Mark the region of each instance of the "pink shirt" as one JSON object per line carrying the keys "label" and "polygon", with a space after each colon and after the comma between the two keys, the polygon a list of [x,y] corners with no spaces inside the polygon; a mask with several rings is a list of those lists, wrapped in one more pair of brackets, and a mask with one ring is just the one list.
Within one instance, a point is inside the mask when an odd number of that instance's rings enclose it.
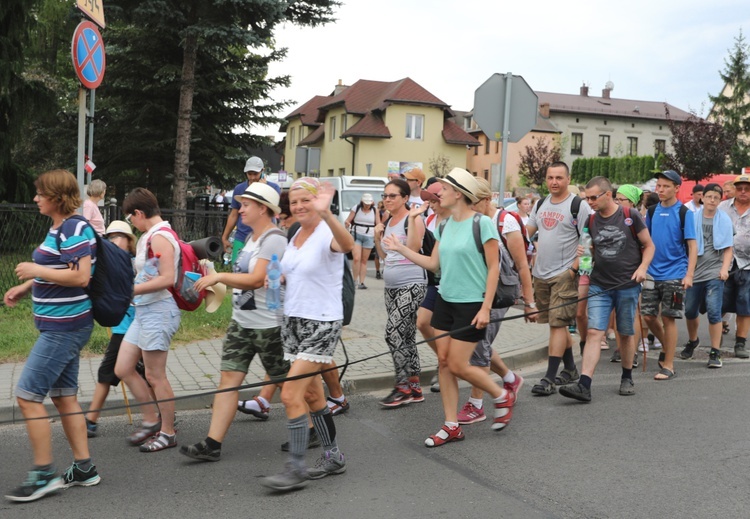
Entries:
{"label": "pink shirt", "polygon": [[99,235],[102,235],[105,231],[104,221],[97,205],[89,199],[86,199],[83,204],[83,215]]}

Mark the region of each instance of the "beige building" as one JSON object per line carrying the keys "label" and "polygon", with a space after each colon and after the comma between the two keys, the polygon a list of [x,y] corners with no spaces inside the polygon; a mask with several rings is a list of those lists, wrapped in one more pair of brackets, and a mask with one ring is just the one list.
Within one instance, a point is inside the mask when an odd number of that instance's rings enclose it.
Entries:
{"label": "beige building", "polygon": [[285,132],[284,149],[286,170],[300,176],[304,174],[324,176],[355,175],[386,176],[389,170],[419,166],[430,176],[430,161],[440,158],[454,166],[465,167],[467,147],[476,147],[480,143],[451,119],[454,115],[449,106],[409,78],[393,82],[360,80],[350,86],[339,84],[329,96],[315,96],[286,116],[280,131]]}

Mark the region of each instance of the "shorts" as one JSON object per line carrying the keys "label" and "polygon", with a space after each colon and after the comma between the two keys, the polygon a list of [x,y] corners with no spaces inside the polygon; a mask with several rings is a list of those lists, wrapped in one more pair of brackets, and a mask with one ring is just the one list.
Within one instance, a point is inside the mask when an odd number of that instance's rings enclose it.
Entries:
{"label": "shorts", "polygon": [[618,334],[625,336],[635,336],[635,330],[634,326],[641,289],[640,284],[634,287],[607,291],[598,285],[592,284],[589,289],[588,310],[588,328],[601,331],[607,331],[610,315],[614,309]]}
{"label": "shorts", "polygon": [[750,269],[739,270],[730,275],[728,279],[725,283],[723,297],[723,312],[728,312],[735,313],[740,316],[750,316]]}
{"label": "shorts", "polygon": [[437,331],[450,332],[451,338],[467,342],[477,342],[483,339],[486,333],[486,329],[478,329],[471,324],[471,322],[482,307],[483,302],[470,303],[452,303],[444,301],[440,295],[438,294],[431,322],[431,326]]}
{"label": "shorts", "polygon": [[428,285],[425,296],[420,306],[422,308],[424,308],[432,312],[434,311],[435,305],[437,299],[438,293],[438,286]]}
{"label": "shorts", "polygon": [[[97,380],[98,383],[105,384],[115,387],[120,384],[120,380],[115,374],[115,367],[120,347],[125,334],[120,334],[114,333],[111,337],[103,358],[98,369]],[[141,360],[136,365],[136,372],[146,381],[145,372],[145,368]]]}
{"label": "shorts", "polygon": [[352,232],[352,236],[354,237],[355,244],[359,244],[363,249],[372,249],[374,246],[374,236],[372,235],[365,234],[358,232]]}
{"label": "shorts", "polygon": [[681,294],[684,302],[685,291],[683,288],[681,280],[653,281],[647,280],[644,284],[642,295],[641,312],[643,316],[657,316],[661,313],[662,317],[667,317],[677,319],[682,319],[684,307],[684,303],[673,308],[673,299],[676,294]]}
{"label": "shorts", "polygon": [[78,391],[78,381],[80,352],[89,340],[94,326],[89,326],[75,331],[42,331],[36,341],[25,364],[16,388],[15,396],[24,400],[41,403],[49,393],[49,397],[58,397],[75,396]]}
{"label": "shorts", "polygon": [[575,323],[578,295],[578,276],[571,276],[572,272],[568,269],[552,278],[546,280],[534,277],[534,284],[535,298],[539,312],[537,322],[543,324],[548,323],[552,327],[566,327]]}
{"label": "shorts", "polygon": [[707,313],[709,324],[716,324],[722,321],[722,313],[724,286],[724,282],[719,279],[715,279],[692,284],[691,288],[687,289],[685,299],[685,315],[686,319],[697,319],[700,313]]}
{"label": "shorts", "polygon": [[220,371],[240,372],[247,373],[251,362],[257,353],[266,372],[272,379],[285,377],[289,370],[289,362],[284,359],[284,353],[281,335],[281,326],[267,329],[253,329],[243,328],[235,321],[231,319],[223,344]]}
{"label": "shorts", "polygon": [[283,342],[284,359],[292,362],[298,359],[326,364],[332,361],[336,345],[340,338],[343,324],[343,320],[333,321],[320,321],[290,316],[284,316],[281,334]]}
{"label": "shorts", "polygon": [[470,365],[474,366],[485,367],[489,367],[492,353],[492,348],[491,346],[499,331],[502,321],[500,321],[508,311],[508,308],[502,308],[500,309],[492,309],[490,315],[491,322],[486,328],[486,334],[484,338],[478,342],[470,360]]}
{"label": "shorts", "polygon": [[124,341],[135,345],[144,351],[168,351],[172,337],[179,329],[181,316],[180,311],[172,297],[146,305],[137,306],[134,320],[125,335]]}

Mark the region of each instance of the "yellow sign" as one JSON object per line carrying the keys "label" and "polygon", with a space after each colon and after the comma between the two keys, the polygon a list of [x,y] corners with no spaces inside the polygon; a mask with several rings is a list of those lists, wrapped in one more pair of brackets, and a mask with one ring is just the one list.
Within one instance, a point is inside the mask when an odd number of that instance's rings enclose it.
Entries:
{"label": "yellow sign", "polygon": [[103,5],[102,0],[77,0],[77,8],[101,28],[104,29],[106,25],[104,18]]}

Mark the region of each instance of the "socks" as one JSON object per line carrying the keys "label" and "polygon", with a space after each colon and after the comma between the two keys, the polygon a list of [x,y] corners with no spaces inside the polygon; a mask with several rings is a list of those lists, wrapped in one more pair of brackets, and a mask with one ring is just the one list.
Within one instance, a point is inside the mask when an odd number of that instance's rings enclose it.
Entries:
{"label": "socks", "polygon": [[587,389],[590,389],[591,387],[592,380],[589,376],[585,375],[581,375],[580,377],[579,384]]}
{"label": "socks", "polygon": [[481,399],[471,398],[471,396],[468,400],[474,407],[478,409],[482,409],[483,405],[483,400]]}
{"label": "socks", "polygon": [[548,361],[548,368],[545,376],[548,380],[553,381],[557,375],[560,363],[562,359],[561,357],[557,357],[549,356]]}
{"label": "socks", "polygon": [[632,368],[628,369],[624,368],[622,368],[622,374],[621,378],[624,379],[631,379],[632,381]]}
{"label": "socks", "polygon": [[[55,469],[54,464],[49,464],[45,465],[34,465],[33,470],[41,472],[50,473],[54,473]],[[89,461],[90,463],[90,458]]]}
{"label": "socks", "polygon": [[207,436],[205,440],[204,441],[207,446],[208,447],[212,450],[220,450],[222,445],[222,443],[217,441],[212,438],[208,437]]}
{"label": "socks", "polygon": [[292,464],[298,469],[304,469],[304,457],[307,447],[309,439],[309,430],[307,420],[307,416],[304,414],[296,418],[289,419],[287,423],[287,427],[289,434],[289,441],[290,445],[289,452]]}
{"label": "socks", "polygon": [[78,460],[74,460],[74,462],[78,467],[82,471],[86,472],[90,469],[92,465],[90,456],[89,458]]}
{"label": "socks", "polygon": [[[251,409],[257,412],[261,412],[262,411],[258,403],[255,399],[245,401],[245,409]],[[270,406],[269,402],[263,397],[257,397],[266,408]]]}
{"label": "socks", "polygon": [[330,410],[331,409],[338,403],[339,404],[343,404],[345,400],[346,400],[344,395],[340,396],[342,397],[337,397],[329,396],[327,400],[327,406]]}
{"label": "socks", "polygon": [[315,429],[322,442],[323,447],[327,451],[338,452],[338,447],[336,441],[336,429],[330,409],[326,406],[321,410],[310,413]]}
{"label": "socks", "polygon": [[564,366],[566,370],[573,370],[576,368],[575,361],[572,351],[572,348],[566,348],[563,355],[562,359]]}
{"label": "socks", "polygon": [[511,384],[515,383],[516,379],[516,377],[514,373],[510,369],[506,375],[502,377],[503,381],[503,382]]}
{"label": "socks", "polygon": [[505,403],[510,396],[509,392],[493,400],[495,405],[494,414],[494,418],[501,418],[505,416],[512,411],[511,409],[506,407],[500,408],[497,407],[497,404],[501,404]]}
{"label": "socks", "polygon": [[582,356],[584,351],[585,345],[585,341],[580,341],[579,344],[580,352]]}

